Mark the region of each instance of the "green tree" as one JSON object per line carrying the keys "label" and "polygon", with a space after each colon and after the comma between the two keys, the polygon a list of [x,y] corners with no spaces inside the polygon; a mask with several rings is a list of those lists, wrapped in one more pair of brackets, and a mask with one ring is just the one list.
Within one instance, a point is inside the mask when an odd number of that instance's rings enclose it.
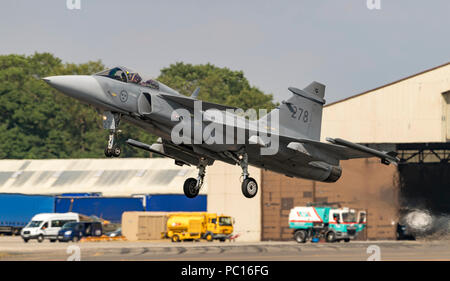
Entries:
{"label": "green tree", "polygon": [[250,108],[271,110],[277,105],[273,103],[273,96],[270,94],[266,94],[257,88],[250,86],[249,82],[244,76],[243,71],[233,71],[227,68],[220,68],[211,64],[195,65],[180,62],[170,65],[170,67],[162,69],[158,80],[185,95],[190,95],[194,91],[196,87],[200,87],[199,99],[206,101],[233,106],[245,110]]}

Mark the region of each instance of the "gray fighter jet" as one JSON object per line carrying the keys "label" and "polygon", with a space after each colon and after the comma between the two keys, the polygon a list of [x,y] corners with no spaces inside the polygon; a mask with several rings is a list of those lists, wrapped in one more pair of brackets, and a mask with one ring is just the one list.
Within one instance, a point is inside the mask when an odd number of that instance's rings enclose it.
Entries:
{"label": "gray fighter jet", "polygon": [[[342,170],[339,164],[340,160],[356,158],[377,157],[385,164],[395,163],[399,161],[395,152],[384,152],[337,138],[327,138],[328,143],[320,142],[322,110],[324,104],[325,86],[317,82],[312,83],[302,90],[290,87],[291,97],[274,110],[256,120],[250,120],[241,114],[236,114],[235,108],[197,100],[198,89],[189,97],[181,94],[160,82],[150,79],[144,79],[136,72],[124,67],[115,67],[90,76],[82,75],[55,76],[43,78],[47,83],[64,94],[96,107],[103,112],[104,126],[110,133],[105,152],[106,157],[118,157],[122,151],[116,143],[119,125],[122,120],[140,127],[150,133],[160,137],[156,143],[150,145],[131,139],[125,141],[131,146],[174,159],[176,165],[195,165],[199,170],[197,178],[187,178],[183,187],[185,195],[190,198],[197,196],[203,184],[206,168],[217,160],[239,165],[242,169],[242,191],[245,197],[252,198],[257,194],[258,184],[248,173],[248,164],[292,177],[296,177],[326,182],[335,182],[340,178]],[[272,148],[271,152],[262,153],[263,149]],[[174,134],[180,125],[183,129]],[[184,132],[191,128],[194,132]]]}

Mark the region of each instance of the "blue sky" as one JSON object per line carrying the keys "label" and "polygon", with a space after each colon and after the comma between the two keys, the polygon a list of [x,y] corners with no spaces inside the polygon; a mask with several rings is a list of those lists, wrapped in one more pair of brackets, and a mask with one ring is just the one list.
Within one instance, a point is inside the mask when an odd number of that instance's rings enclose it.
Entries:
{"label": "blue sky", "polygon": [[81,0],[81,10],[69,10],[66,6],[66,0],[43,0],[39,1],[3,0],[0,7],[0,54],[31,54],[36,51],[53,53],[64,61],[77,63],[100,59],[108,66],[125,65],[151,76],[158,77],[160,69],[178,61],[196,64],[209,62],[218,66],[244,71],[251,84],[258,87],[265,92],[274,94],[275,100],[280,101],[290,95],[287,88],[291,86],[302,88],[315,80],[327,85],[326,98],[328,102],[335,101],[450,61],[450,16],[450,0],[421,1],[417,0],[381,0],[381,10],[368,10],[365,0],[283,0],[279,1],[253,0],[237,1],[233,0],[151,1]]}

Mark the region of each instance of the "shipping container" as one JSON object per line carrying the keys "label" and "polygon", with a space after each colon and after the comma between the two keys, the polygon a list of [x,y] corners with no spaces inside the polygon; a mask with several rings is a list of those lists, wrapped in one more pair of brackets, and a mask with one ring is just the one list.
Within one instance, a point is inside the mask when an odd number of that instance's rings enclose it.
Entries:
{"label": "shipping container", "polygon": [[5,233],[11,233],[18,234],[23,227],[29,222],[34,215],[41,213],[54,213],[54,196],[35,195],[13,194],[0,194],[0,232]]}
{"label": "shipping container", "polygon": [[199,195],[194,198],[188,198],[184,195],[172,194],[168,195],[146,195],[146,211],[159,212],[207,212],[207,195]]}
{"label": "shipping container", "polygon": [[162,239],[161,234],[166,231],[166,225],[168,218],[168,213],[162,212],[124,212],[122,218],[122,233],[129,241],[146,240],[158,240]]}
{"label": "shipping container", "polygon": [[118,197],[88,197],[84,196],[78,197],[64,197],[58,196],[55,200],[55,212],[62,213],[69,212],[73,212],[89,216],[95,216],[102,219],[107,220],[113,223],[120,223],[123,211],[144,211],[144,198]]}

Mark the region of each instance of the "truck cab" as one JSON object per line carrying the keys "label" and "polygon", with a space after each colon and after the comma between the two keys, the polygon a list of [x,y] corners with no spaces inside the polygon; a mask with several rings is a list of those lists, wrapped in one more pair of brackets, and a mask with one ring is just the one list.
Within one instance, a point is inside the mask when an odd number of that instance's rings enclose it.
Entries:
{"label": "truck cab", "polygon": [[230,216],[226,216],[222,215],[218,216],[215,214],[207,214],[207,219],[206,230],[204,234],[204,238],[208,241],[212,241],[216,239],[222,242],[229,238],[233,231],[233,220]]}
{"label": "truck cab", "polygon": [[355,209],[343,208],[334,209],[330,210],[330,214],[329,229],[326,238],[327,242],[331,242],[343,240],[346,242],[348,242],[356,237],[357,229],[358,231],[357,222],[357,215]]}

